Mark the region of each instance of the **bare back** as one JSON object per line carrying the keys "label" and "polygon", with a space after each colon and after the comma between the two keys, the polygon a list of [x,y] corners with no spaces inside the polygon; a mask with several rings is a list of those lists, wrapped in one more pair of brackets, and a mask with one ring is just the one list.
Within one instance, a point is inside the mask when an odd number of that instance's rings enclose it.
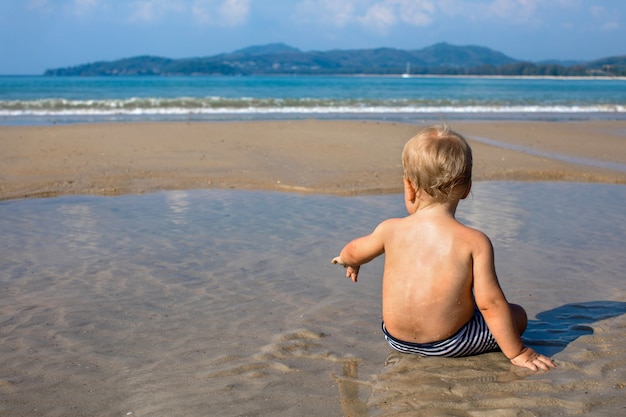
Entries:
{"label": "bare back", "polygon": [[381,224],[379,232],[385,246],[385,263],[382,294],[383,319],[389,332],[395,337],[408,342],[424,343],[442,340],[456,333],[473,315],[475,305],[472,293],[473,275],[473,249],[475,240],[483,238],[483,234],[459,223],[450,213],[435,209],[416,213],[405,218],[389,220]]}

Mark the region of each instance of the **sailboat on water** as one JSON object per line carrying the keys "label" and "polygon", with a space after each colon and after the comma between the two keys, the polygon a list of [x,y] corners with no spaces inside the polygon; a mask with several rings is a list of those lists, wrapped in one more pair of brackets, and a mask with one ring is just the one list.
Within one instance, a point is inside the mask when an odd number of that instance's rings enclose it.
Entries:
{"label": "sailboat on water", "polygon": [[406,71],[403,75],[402,73],[402,78],[409,78],[411,77],[410,70],[410,64],[411,63],[407,62]]}

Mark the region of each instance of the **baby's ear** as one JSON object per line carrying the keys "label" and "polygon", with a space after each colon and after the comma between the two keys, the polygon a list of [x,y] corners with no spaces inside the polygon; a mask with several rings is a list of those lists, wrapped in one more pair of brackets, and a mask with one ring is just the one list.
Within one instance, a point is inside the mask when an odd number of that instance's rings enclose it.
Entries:
{"label": "baby's ear", "polygon": [[406,177],[403,178],[405,193],[410,201],[414,201],[416,196],[417,192],[411,181]]}

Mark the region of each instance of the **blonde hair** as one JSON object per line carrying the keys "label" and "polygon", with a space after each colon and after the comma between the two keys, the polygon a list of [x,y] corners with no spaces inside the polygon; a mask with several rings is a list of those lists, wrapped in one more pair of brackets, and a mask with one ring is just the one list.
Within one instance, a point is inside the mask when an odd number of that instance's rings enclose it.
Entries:
{"label": "blonde hair", "polygon": [[462,136],[444,125],[434,125],[422,129],[406,143],[402,153],[402,163],[405,177],[409,180],[416,190],[423,190],[439,202],[463,198],[471,185],[472,163],[472,154],[470,146]]}

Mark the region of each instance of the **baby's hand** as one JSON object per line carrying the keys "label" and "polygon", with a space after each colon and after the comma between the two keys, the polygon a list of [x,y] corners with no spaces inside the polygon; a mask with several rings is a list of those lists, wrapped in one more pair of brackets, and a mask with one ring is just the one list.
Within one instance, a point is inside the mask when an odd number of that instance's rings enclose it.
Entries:
{"label": "baby's hand", "polygon": [[346,277],[351,279],[353,282],[357,282],[359,270],[360,267],[358,266],[355,267],[347,265],[344,263],[340,256],[336,256],[331,262],[333,264],[338,264],[343,265],[346,270]]}
{"label": "baby's hand", "polygon": [[525,347],[520,354],[515,357],[511,359],[511,363],[517,366],[524,367],[536,371],[540,369],[546,371],[551,368],[555,368],[556,364],[549,358],[536,352],[532,348]]}

